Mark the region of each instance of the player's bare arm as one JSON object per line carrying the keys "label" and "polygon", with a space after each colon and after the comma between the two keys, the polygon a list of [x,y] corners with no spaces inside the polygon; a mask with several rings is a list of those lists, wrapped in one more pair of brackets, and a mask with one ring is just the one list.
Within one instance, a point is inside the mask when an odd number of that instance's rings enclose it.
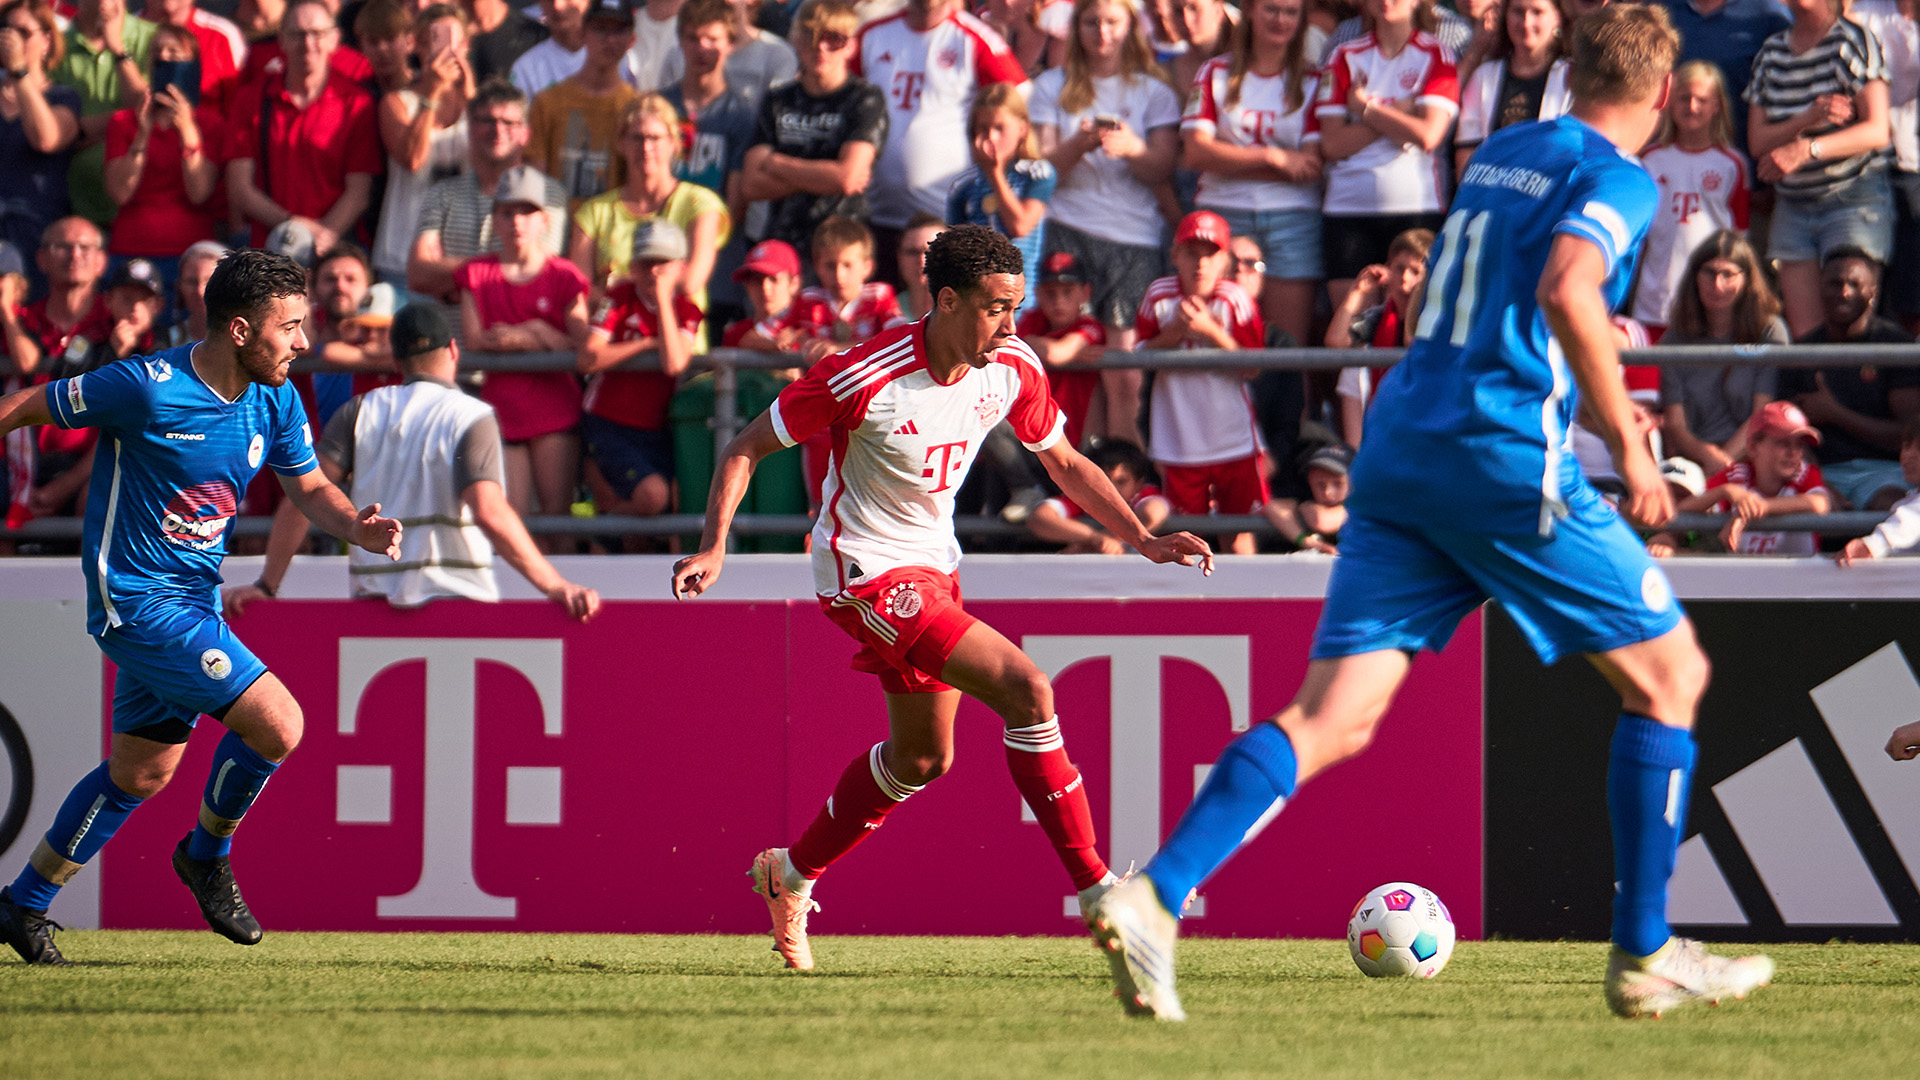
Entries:
{"label": "player's bare arm", "polygon": [[672,593],[677,599],[698,597],[717,582],[725,558],[726,542],[734,515],[760,460],[782,449],[783,445],[774,430],[770,414],[763,412],[735,437],[723,452],[710,493],[700,551],[674,563],[670,585]]}
{"label": "player's bare arm", "polygon": [[[1204,576],[1213,573],[1213,552],[1205,541],[1189,532],[1180,532],[1157,538],[1144,527],[1107,477],[1082,454],[1062,440],[1038,454],[1049,475],[1068,497],[1097,520],[1115,537],[1132,546],[1152,562],[1199,566]],[[713,520],[709,510],[709,528]]]}
{"label": "player's bare arm", "polygon": [[1606,256],[1589,240],[1565,234],[1556,237],[1537,292],[1538,303],[1575,379],[1598,434],[1606,441],[1627,492],[1621,508],[1629,520],[1648,527],[1661,527],[1674,516],[1673,500],[1646,441],[1638,437],[1633,407],[1625,389],[1603,289],[1607,276]]}
{"label": "player's bare arm", "polygon": [[402,527],[398,520],[379,516],[380,504],[374,503],[357,511],[343,493],[318,468],[296,477],[279,476],[283,489],[305,517],[328,533],[375,554],[384,554],[395,561],[399,558]]}
{"label": "player's bare arm", "polygon": [[45,387],[36,385],[19,390],[0,398],[0,437],[18,428],[53,423],[45,399]]}

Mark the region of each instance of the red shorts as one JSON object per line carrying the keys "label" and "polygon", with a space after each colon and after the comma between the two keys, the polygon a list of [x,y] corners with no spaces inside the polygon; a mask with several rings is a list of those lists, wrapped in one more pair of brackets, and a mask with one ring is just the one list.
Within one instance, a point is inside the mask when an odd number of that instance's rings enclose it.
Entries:
{"label": "red shorts", "polygon": [[922,567],[901,567],[845,589],[833,597],[818,597],[824,613],[863,646],[852,659],[852,669],[877,674],[888,693],[935,693],[953,689],[937,678],[965,632],[978,620],[963,610],[958,576]]}
{"label": "red shorts", "polygon": [[1176,514],[1203,515],[1215,511],[1224,515],[1254,514],[1269,498],[1268,488],[1260,473],[1258,455],[1251,455],[1245,458],[1216,464],[1197,466],[1161,464],[1162,492],[1170,501]]}

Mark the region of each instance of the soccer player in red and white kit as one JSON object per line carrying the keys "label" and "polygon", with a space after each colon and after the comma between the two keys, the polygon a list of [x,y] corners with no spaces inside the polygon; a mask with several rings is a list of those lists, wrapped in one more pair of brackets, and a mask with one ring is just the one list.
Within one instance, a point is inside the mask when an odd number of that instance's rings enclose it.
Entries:
{"label": "soccer player in red and white kit", "polygon": [[[1257,514],[1269,495],[1259,469],[1260,443],[1245,371],[1163,371],[1154,382],[1148,452],[1161,471],[1165,493],[1180,514]],[[1230,230],[1224,218],[1210,211],[1188,213],[1176,231],[1172,258],[1177,272],[1151,283],[1136,316],[1135,335],[1142,349],[1254,349],[1263,346],[1265,329],[1252,300],[1231,276]],[[1231,541],[1236,554],[1254,554],[1252,533],[1241,533]]]}
{"label": "soccer player in red and white kit", "polygon": [[1015,334],[1014,319],[1025,289],[1022,254],[1003,236],[986,226],[960,225],[940,234],[927,249],[926,270],[936,306],[923,320],[886,331],[868,344],[822,360],[789,387],[723,451],[712,486],[701,550],[673,564],[674,596],[693,598],[713,588],[721,573],[731,521],[759,460],[825,430],[834,446],[824,508],[813,533],[812,562],[821,610],[861,644],[852,666],[878,675],[886,697],[890,736],[849,763],[820,813],[791,847],[763,850],[752,863],[754,890],[768,900],[775,949],[793,969],[814,966],[806,928],[814,879],[883,823],[888,813],[947,769],[953,754],[953,723],[963,691],[1004,717],[1009,772],[1080,891],[1082,910],[1114,880],[1098,853],[1084,785],[1065,751],[1047,677],[1009,640],[963,610],[956,572],[961,553],[952,529],[954,498],[990,429],[1006,419],[1068,497],[1148,559],[1212,569],[1212,551],[1188,532],[1156,537],[1146,531],[1103,473],[1067,443],[1040,363]]}

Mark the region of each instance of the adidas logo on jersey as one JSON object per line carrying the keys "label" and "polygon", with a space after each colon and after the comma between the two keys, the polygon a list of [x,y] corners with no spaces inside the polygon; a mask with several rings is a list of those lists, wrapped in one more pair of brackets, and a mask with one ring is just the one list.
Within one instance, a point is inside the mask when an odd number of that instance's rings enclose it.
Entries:
{"label": "adidas logo on jersey", "polygon": [[918,435],[919,433],[916,424],[910,420],[893,431],[893,435]]}

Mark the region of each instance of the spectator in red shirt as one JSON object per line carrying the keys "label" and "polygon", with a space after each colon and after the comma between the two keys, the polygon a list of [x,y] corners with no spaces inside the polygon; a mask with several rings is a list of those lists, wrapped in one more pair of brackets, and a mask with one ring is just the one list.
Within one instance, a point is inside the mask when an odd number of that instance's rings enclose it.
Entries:
{"label": "spectator in red shirt", "polygon": [[[1818,537],[1810,531],[1776,532],[1749,531],[1749,526],[1769,516],[1800,513],[1827,514],[1832,503],[1818,465],[1809,460],[1808,448],[1820,444],[1821,434],[1793,402],[1773,400],[1756,412],[1750,422],[1745,454],[1707,481],[1704,492],[1675,503],[1679,513],[1709,511],[1731,515],[1718,537],[1728,553],[1747,554],[1810,555],[1817,551]],[[1661,532],[1648,540],[1649,550],[1657,556],[1671,555],[1678,542],[1669,534]]]}
{"label": "spectator in red shirt", "polygon": [[[578,371],[590,379],[583,404],[582,430],[587,453],[586,478],[600,512],[653,517],[669,509],[674,465],[667,409],[679,377],[688,370],[704,312],[679,289],[690,249],[685,231],[666,219],[654,218],[635,228],[629,271],[615,280],[578,355]],[[659,371],[619,371],[609,370],[645,352],[657,352]]]}
{"label": "spectator in red shirt", "polygon": [[729,324],[722,333],[722,345],[766,352],[798,352],[808,343],[812,328],[831,319],[831,312],[818,311],[816,302],[803,299],[800,257],[793,247],[782,240],[766,240],[750,249],[741,267],[734,272],[733,279],[744,287],[752,317]]}
{"label": "spectator in red shirt", "polygon": [[[1387,263],[1364,266],[1355,279],[1354,284],[1333,314],[1324,341],[1328,348],[1399,348],[1406,344],[1411,316],[1411,306],[1425,281],[1427,256],[1436,235],[1428,229],[1410,229],[1396,236],[1389,245]],[[1348,445],[1357,447],[1362,439],[1364,413],[1380,380],[1391,368],[1352,367],[1341,370],[1337,390],[1340,405],[1341,437]]]}
{"label": "spectator in red shirt", "polygon": [[[108,195],[120,208],[108,248],[113,257],[141,256],[153,262],[168,289],[177,276],[179,255],[194,242],[216,238],[218,226],[214,210],[219,171],[215,156],[225,139],[226,123],[214,109],[194,104],[178,86],[169,85],[147,95],[138,109],[124,109],[114,113],[107,126],[105,184]],[[187,29],[165,24],[155,32],[153,48],[157,60],[191,62],[199,42]]]}
{"label": "spectator in red shirt", "polygon": [[808,350],[808,363],[869,340],[901,315],[894,289],[884,282],[871,280],[876,267],[874,233],[853,218],[834,216],[823,221],[813,234],[811,246],[814,267],[820,285],[806,289],[804,295],[819,304],[830,316],[831,320],[815,329],[820,341]]}
{"label": "spectator in red shirt", "polygon": [[[273,34],[251,44],[239,81],[243,86],[287,73],[290,53],[301,51],[303,45],[297,40],[289,47],[286,36],[288,27],[301,0],[294,0],[284,5],[284,14],[273,22],[276,28]],[[365,56],[353,47],[343,44],[336,38],[336,44],[326,58],[326,66],[350,82],[364,86],[371,85],[374,79],[373,68]],[[336,26],[341,6],[338,0],[310,0],[320,4],[326,12],[328,23]],[[258,6],[264,9],[277,0],[264,0]]]}
{"label": "spectator in red shirt", "polygon": [[[171,27],[188,32],[195,39],[196,55],[200,65],[200,95],[199,106],[224,116],[239,82],[239,62],[246,54],[244,39],[232,22],[196,6],[194,0],[146,0],[144,16],[162,29]],[[157,41],[154,59],[166,59],[157,53]]]}
{"label": "spectator in red shirt", "polygon": [[[471,258],[454,275],[462,312],[462,338],[472,352],[574,351],[588,338],[587,278],[575,265],[547,251],[547,177],[528,166],[519,166],[502,175],[494,197],[493,230],[500,243],[500,251]],[[581,415],[581,388],[573,372],[489,372],[482,397],[495,407],[503,438],[509,501],[524,517],[536,504],[543,515],[568,514],[578,473],[579,442],[576,429]]]}
{"label": "spectator in red shirt", "polygon": [[1084,367],[1104,355],[1107,338],[1105,325],[1089,313],[1093,284],[1072,252],[1055,251],[1042,258],[1039,272],[1038,305],[1019,318],[1016,330],[1047,367],[1051,395],[1065,417],[1067,441],[1078,449],[1088,427],[1088,415],[1096,404],[1105,405],[1101,394],[1101,371]]}
{"label": "spectator in red shirt", "polygon": [[383,166],[374,99],[365,89],[329,66],[338,45],[339,32],[323,0],[295,0],[283,21],[279,39],[286,50],[284,71],[247,84],[238,95],[230,126],[226,173],[229,198],[252,225],[251,244],[261,246],[272,227],[291,219],[312,233],[316,252],[332,249],[369,206],[373,181]]}

